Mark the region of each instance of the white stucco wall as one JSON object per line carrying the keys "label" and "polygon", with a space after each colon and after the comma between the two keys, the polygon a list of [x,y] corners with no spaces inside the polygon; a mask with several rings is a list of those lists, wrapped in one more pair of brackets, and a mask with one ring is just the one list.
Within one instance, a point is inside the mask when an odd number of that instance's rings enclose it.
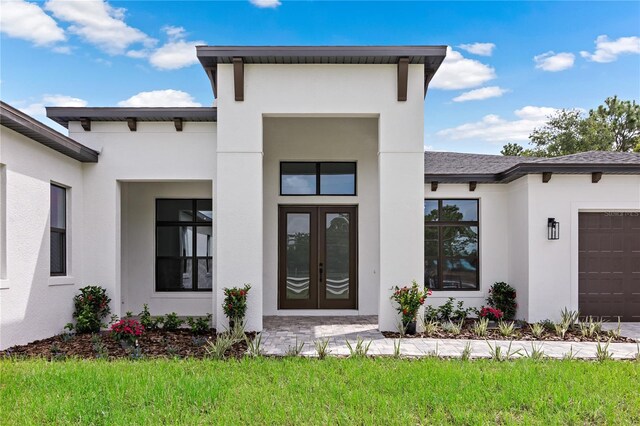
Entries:
{"label": "white stucco wall", "polygon": [[[378,140],[380,263],[379,321],[384,330],[393,330],[396,326],[396,314],[389,300],[389,288],[394,284],[422,278],[423,239],[420,232],[422,219],[423,133],[423,65],[409,65],[408,101],[397,102],[397,66],[391,65],[244,65],[245,97],[243,102],[235,102],[233,90],[233,71],[231,65],[218,64],[218,171],[214,196],[217,208],[217,267],[218,297],[222,296],[220,288],[228,283],[252,282],[253,288],[249,298],[248,325],[249,329],[261,329],[263,310],[263,223],[263,117],[329,116],[334,117],[365,116],[378,118]],[[225,321],[219,311],[218,322]]]}
{"label": "white stucco wall", "polygon": [[[86,283],[100,285],[107,288],[112,299],[112,312],[119,315],[124,313],[121,290],[122,268],[121,228],[122,224],[122,197],[121,182],[145,182],[214,181],[216,162],[216,123],[185,122],[183,132],[177,132],[172,122],[138,122],[137,132],[131,132],[125,122],[93,122],[91,131],[84,131],[78,122],[73,122],[69,125],[70,137],[100,152],[99,162],[95,164],[85,164],[83,170],[85,194],[84,204],[85,222],[84,240],[86,247],[83,258]],[[214,312],[216,304],[213,296],[211,309],[206,312]],[[140,308],[130,307],[135,312]],[[153,244],[148,250],[154,251]]]}
{"label": "white stucco wall", "polygon": [[[374,315],[378,313],[379,281],[379,224],[378,177],[377,166],[378,124],[376,118],[264,118],[264,124],[264,270],[263,274],[264,302],[264,315],[343,315],[347,314]],[[358,307],[355,311],[303,310],[277,310],[278,282],[278,205],[358,205]],[[355,161],[357,165],[357,196],[279,196],[280,161]]]}
{"label": "white stucco wall", "polygon": [[[5,234],[1,237],[7,245],[0,255],[6,261],[0,282],[0,350],[16,344],[21,344],[60,333],[66,323],[72,320],[73,305],[72,298],[84,281],[82,255],[86,251],[82,237],[84,230],[83,203],[82,164],[2,126],[0,132],[0,162],[2,166],[4,193],[2,204]],[[50,277],[50,186],[52,182],[67,187],[67,277]]]}
{"label": "white stucco wall", "polygon": [[[467,184],[440,184],[436,192],[431,192],[430,187],[425,185],[425,198],[480,198],[480,263],[481,279],[479,292],[437,292],[429,299],[431,304],[439,305],[449,296],[465,301],[465,306],[479,306],[485,303],[487,289],[496,281],[505,281],[517,289],[518,317],[532,322],[547,319],[558,320],[562,308],[578,310],[578,213],[582,211],[640,211],[640,175],[604,175],[599,183],[591,183],[591,174],[575,175],[553,175],[549,183],[543,183],[541,175],[535,174],[522,177],[508,184],[478,184],[476,192],[469,192]],[[555,218],[561,225],[560,239],[553,241],[547,240],[547,220],[550,216]]]}
{"label": "white stucco wall", "polygon": [[[567,307],[572,310],[578,310],[578,212],[583,211],[640,211],[640,175],[603,175],[599,183],[591,183],[591,175],[553,175],[548,183],[542,183],[541,175],[531,175],[527,177],[529,192],[529,282],[529,321],[536,321],[548,318],[558,320],[561,308]],[[560,224],[560,239],[553,241],[547,240],[547,221],[548,217],[554,217]]]}
{"label": "white stucco wall", "polygon": [[211,198],[212,181],[199,181],[197,182],[121,182],[122,204],[122,216],[121,220],[122,234],[122,312],[130,311],[136,314],[142,310],[143,304],[148,304],[151,315],[162,315],[173,312],[183,316],[201,316],[212,312],[212,292],[155,292],[155,205],[157,198]]}

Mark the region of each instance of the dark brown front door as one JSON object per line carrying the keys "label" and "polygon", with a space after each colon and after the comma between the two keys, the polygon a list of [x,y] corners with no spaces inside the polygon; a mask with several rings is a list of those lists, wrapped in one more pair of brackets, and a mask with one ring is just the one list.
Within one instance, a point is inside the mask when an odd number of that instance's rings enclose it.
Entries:
{"label": "dark brown front door", "polygon": [[279,309],[356,309],[357,275],[357,208],[353,206],[279,206]]}
{"label": "dark brown front door", "polygon": [[617,321],[619,316],[621,321],[640,321],[640,213],[628,212],[626,213],[579,213],[579,310],[582,315],[600,317],[608,321]]}

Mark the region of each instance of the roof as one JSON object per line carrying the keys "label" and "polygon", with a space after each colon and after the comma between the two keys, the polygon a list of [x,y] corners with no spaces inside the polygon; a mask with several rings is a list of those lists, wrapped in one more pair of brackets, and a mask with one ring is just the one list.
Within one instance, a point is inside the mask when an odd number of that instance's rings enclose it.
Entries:
{"label": "roof", "polygon": [[611,174],[640,174],[640,154],[636,153],[590,151],[581,153],[551,158],[509,156],[445,152],[425,152],[424,157],[425,182],[438,182],[445,183],[466,182],[507,183],[527,174],[538,173],[578,174],[600,172]]}
{"label": "roof", "polygon": [[180,119],[184,121],[197,122],[213,122],[217,121],[217,108],[213,107],[46,107],[47,116],[59,124],[67,128],[69,121],[80,121],[83,119],[88,119],[92,121],[126,121],[133,118],[139,121],[151,121],[155,122],[168,121],[174,121],[174,119]]}
{"label": "roof", "polygon": [[0,100],[0,124],[52,149],[81,162],[98,162],[98,152],[89,148],[49,127],[26,114],[5,103]]}
{"label": "roof", "polygon": [[445,58],[447,46],[197,46],[197,56],[204,67],[213,66],[220,63],[231,64],[234,57],[241,57],[246,64],[397,64],[400,57],[408,57],[410,64],[426,64],[437,69]]}
{"label": "roof", "polygon": [[217,64],[232,64],[234,59],[240,58],[244,64],[350,64],[363,65],[386,64],[398,64],[401,58],[407,58],[409,64],[424,64],[424,91],[425,95],[429,83],[446,56],[448,46],[442,45],[434,46],[196,46],[197,56],[211,81],[214,95],[217,91]]}

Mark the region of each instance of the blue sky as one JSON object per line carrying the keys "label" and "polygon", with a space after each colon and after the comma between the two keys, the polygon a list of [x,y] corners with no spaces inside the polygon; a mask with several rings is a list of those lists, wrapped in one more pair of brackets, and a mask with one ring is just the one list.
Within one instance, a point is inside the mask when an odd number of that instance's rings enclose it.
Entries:
{"label": "blue sky", "polygon": [[444,44],[452,47],[447,59],[431,85],[425,104],[425,148],[464,152],[497,153],[505,142],[526,143],[527,134],[557,108],[579,108],[587,110],[601,104],[607,96],[616,95],[624,99],[640,99],[640,2],[347,2],[260,0],[227,2],[201,1],[190,2],[152,1],[121,2],[49,0],[45,2],[1,0],[0,98],[53,126],[43,115],[43,105],[96,106],[211,105],[213,97],[207,76],[195,60],[194,45],[303,45]]}

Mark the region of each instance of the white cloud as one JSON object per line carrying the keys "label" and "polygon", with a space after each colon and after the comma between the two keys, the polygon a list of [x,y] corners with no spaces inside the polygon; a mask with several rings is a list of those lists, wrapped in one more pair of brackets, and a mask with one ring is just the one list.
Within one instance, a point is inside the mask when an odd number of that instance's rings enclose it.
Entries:
{"label": "white cloud", "polygon": [[429,87],[438,89],[451,90],[464,89],[476,87],[492,79],[496,78],[495,69],[476,60],[464,58],[462,54],[447,47],[447,56],[431,82]]}
{"label": "white cloud", "polygon": [[148,47],[153,45],[155,41],[143,32],[126,24],[124,20],[126,9],[113,7],[105,1],[101,0],[71,1],[67,0],[50,0],[45,3],[45,8],[53,13],[56,18],[65,21],[70,22],[69,31],[76,34],[110,54],[121,54],[132,44],[141,43]]}
{"label": "white cloud", "polygon": [[37,4],[28,2],[21,0],[7,1],[3,0],[0,2],[2,9],[0,16],[0,31],[11,37],[23,39],[31,42],[39,46],[46,45],[65,40],[64,30],[57,25],[56,21],[44,12]]}
{"label": "white cloud", "polygon": [[555,113],[558,109],[547,107],[526,106],[513,112],[517,119],[513,120],[506,120],[497,115],[492,114],[484,116],[480,121],[463,124],[459,126],[438,131],[435,135],[452,140],[473,139],[491,142],[507,142],[526,141],[534,128],[539,127],[545,124],[549,116]]}
{"label": "white cloud", "polygon": [[593,54],[586,51],[581,51],[580,53],[582,57],[594,62],[605,63],[612,62],[618,59],[618,56],[625,54],[640,54],[640,37],[635,36],[627,37],[621,37],[616,40],[609,40],[608,35],[599,35],[595,41],[596,49]]}
{"label": "white cloud", "polygon": [[276,8],[282,4],[279,0],[250,0],[250,3],[257,7],[262,8]]}
{"label": "white cloud", "polygon": [[202,40],[190,41],[185,40],[186,32],[183,27],[166,26],[161,29],[166,33],[169,40],[157,49],[149,49],[131,50],[126,53],[127,56],[134,58],[148,58],[151,65],[158,69],[165,70],[171,70],[178,69],[196,64],[198,61],[196,54],[196,46],[207,44]]}
{"label": "white cloud", "polygon": [[545,53],[533,57],[537,69],[541,69],[545,71],[554,72],[565,70],[573,67],[575,59],[575,55],[571,53],[563,52],[557,54],[553,51],[549,51]]}
{"label": "white cloud", "polygon": [[73,49],[69,46],[57,46],[52,48],[52,50],[57,53],[66,54],[71,54],[72,50]]}
{"label": "white cloud", "polygon": [[89,103],[85,100],[64,95],[56,94],[54,95],[44,95],[40,101],[30,104],[24,107],[19,108],[20,110],[29,115],[36,116],[45,116],[46,114],[45,106],[79,107],[86,107]]}
{"label": "white cloud", "polygon": [[496,46],[494,43],[474,43],[470,44],[464,44],[458,45],[459,48],[464,50],[472,54],[483,56],[491,56]]}
{"label": "white cloud", "polygon": [[202,41],[188,41],[180,40],[166,43],[151,54],[149,58],[149,62],[158,69],[169,70],[177,69],[185,67],[198,63],[198,60],[196,54],[196,46],[206,44]]}
{"label": "white cloud", "polygon": [[498,86],[489,86],[481,88],[472,90],[461,94],[453,99],[454,102],[462,102],[478,100],[482,100],[501,96],[509,91]]}
{"label": "white cloud", "polygon": [[185,92],[178,90],[169,89],[165,90],[158,90],[145,92],[141,92],[123,101],[118,102],[118,106],[123,107],[199,107],[202,105],[195,101],[191,95]]}

